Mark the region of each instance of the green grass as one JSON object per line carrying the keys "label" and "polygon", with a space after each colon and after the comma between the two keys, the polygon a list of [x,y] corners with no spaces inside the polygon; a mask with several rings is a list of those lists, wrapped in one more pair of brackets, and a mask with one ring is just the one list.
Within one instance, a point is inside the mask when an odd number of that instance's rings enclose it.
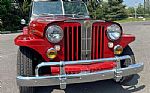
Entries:
{"label": "green grass", "polygon": [[132,22],[145,21],[146,21],[150,20],[150,18],[145,18],[145,20],[144,20],[141,18],[136,18],[138,19],[132,18],[128,18],[126,19],[115,21],[116,22],[121,23]]}

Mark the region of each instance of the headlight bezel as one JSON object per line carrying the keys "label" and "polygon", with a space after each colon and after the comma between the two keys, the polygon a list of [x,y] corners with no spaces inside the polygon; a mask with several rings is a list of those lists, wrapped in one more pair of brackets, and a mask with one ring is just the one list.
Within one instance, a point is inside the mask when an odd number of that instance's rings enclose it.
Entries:
{"label": "headlight bezel", "polygon": [[[64,37],[64,32],[63,32],[63,29],[59,26],[58,25],[50,25],[46,28],[45,35],[48,41],[52,43],[59,43],[63,38]],[[61,34],[59,39],[56,39],[54,40],[54,38],[48,36],[50,33],[54,32],[54,30],[59,31],[59,33],[57,33],[57,34]],[[48,30],[49,29],[49,30]],[[57,29],[57,30],[56,29]],[[59,30],[58,29],[59,29]],[[56,33],[55,33],[56,34]]]}
{"label": "headlight bezel", "polygon": [[[123,31],[121,26],[119,24],[115,23],[113,24],[112,24],[107,27],[107,31],[106,31],[108,39],[112,41],[115,41],[120,39],[122,35]],[[109,27],[117,27],[121,30],[119,31],[115,31],[118,32],[119,32],[120,36],[114,39],[110,37],[112,36],[109,35],[110,29],[109,31]]]}

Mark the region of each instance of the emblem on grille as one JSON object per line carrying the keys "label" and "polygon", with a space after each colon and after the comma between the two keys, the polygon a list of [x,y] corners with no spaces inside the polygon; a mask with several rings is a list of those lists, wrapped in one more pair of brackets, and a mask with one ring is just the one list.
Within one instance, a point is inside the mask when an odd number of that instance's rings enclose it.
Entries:
{"label": "emblem on grille", "polygon": [[84,21],[84,25],[86,28],[90,28],[91,26],[91,22],[89,20],[85,20],[87,21]]}

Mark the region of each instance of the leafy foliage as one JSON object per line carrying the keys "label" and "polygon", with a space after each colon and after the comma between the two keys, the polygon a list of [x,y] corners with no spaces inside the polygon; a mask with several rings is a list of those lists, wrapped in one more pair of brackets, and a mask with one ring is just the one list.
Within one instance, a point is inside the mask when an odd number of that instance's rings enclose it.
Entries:
{"label": "leafy foliage", "polygon": [[104,15],[104,10],[106,10],[102,8],[102,4],[100,2],[96,2],[96,0],[90,0],[87,5],[88,7],[89,12],[91,17],[94,19],[102,19],[102,18]]}
{"label": "leafy foliage", "polygon": [[20,20],[23,18],[27,20],[28,18],[29,11],[29,7],[31,0],[18,0],[19,2],[19,6],[14,3],[14,0],[0,0],[0,11],[1,9],[0,14],[0,22],[1,20],[0,25],[0,29],[1,31],[6,30],[14,31],[19,29],[23,29],[20,27],[22,27],[20,23]]}
{"label": "leafy foliage", "polygon": [[135,16],[135,8],[136,8],[136,12],[138,17],[141,16],[145,17],[149,17],[149,12],[145,9],[144,8],[144,4],[143,6],[140,2],[139,5],[137,7],[128,7],[127,11],[128,15],[132,17]]}
{"label": "leafy foliage", "polygon": [[90,0],[88,4],[88,8],[90,12],[90,14],[92,17],[93,18],[97,18],[109,20],[116,20],[123,19],[127,17],[126,8],[125,10],[125,5],[121,4],[123,3],[123,0],[108,0],[108,3],[104,2],[96,2],[96,0]]}
{"label": "leafy foliage", "polygon": [[135,12],[135,11],[134,7],[129,7],[127,10],[127,12],[129,16],[133,16]]}
{"label": "leafy foliage", "polygon": [[18,9],[17,10],[13,4],[12,0],[0,0],[0,11],[1,9],[0,14],[1,23],[0,26],[0,30],[18,30],[16,29],[20,28],[20,13]]}
{"label": "leafy foliage", "polygon": [[22,15],[22,19],[23,18],[27,20],[28,20],[29,13],[30,5],[31,0],[23,0],[23,3],[22,0],[21,1],[19,4],[20,4],[20,10]]}
{"label": "leafy foliage", "polygon": [[127,17],[127,14],[125,9],[125,5],[121,4],[123,3],[123,0],[109,0],[108,4],[108,8],[107,15],[105,17],[108,19],[112,20],[116,20],[123,19]]}
{"label": "leafy foliage", "polygon": [[140,3],[137,8],[137,14],[141,14],[142,16],[144,13],[144,6]]}

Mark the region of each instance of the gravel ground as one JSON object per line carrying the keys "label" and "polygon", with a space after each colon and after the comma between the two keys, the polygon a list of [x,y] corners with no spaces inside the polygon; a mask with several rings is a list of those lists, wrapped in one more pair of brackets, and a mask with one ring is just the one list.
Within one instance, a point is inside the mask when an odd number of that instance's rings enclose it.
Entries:
{"label": "gravel ground", "polygon": [[[150,93],[150,68],[150,61],[149,63],[150,57],[150,38],[149,34],[150,32],[150,22],[135,22],[131,23],[126,23],[122,24],[125,33],[130,33],[135,35],[136,37],[136,41],[130,44],[134,52],[136,57],[136,61],[140,63],[143,62],[145,65],[144,71],[140,73],[141,74],[135,76],[133,80],[129,83],[129,85],[124,86],[118,85],[120,84],[115,83],[111,80],[98,81],[96,82],[90,83],[76,84],[68,85],[66,90],[61,90],[60,91],[59,86],[47,87],[42,87],[36,91],[38,92],[36,93]],[[15,34],[0,34],[0,93],[19,93],[17,88],[15,79],[16,75],[16,56],[18,47],[14,45],[13,41],[14,39],[18,34],[19,33]]]}

